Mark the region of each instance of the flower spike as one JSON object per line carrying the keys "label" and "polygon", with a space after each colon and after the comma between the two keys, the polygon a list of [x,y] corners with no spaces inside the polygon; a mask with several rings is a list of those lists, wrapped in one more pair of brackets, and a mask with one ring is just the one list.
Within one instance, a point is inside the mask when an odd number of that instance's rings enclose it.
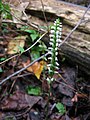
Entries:
{"label": "flower spike", "polygon": [[53,26],[51,27],[50,36],[50,40],[49,44],[50,46],[48,48],[48,52],[51,53],[49,57],[48,56],[48,60],[50,60],[50,63],[48,64],[49,70],[49,77],[50,75],[49,80],[51,76],[51,80],[54,74],[55,73],[57,72],[54,70],[58,70],[58,67],[59,65],[57,61],[58,61],[57,54],[58,56],[58,50],[57,52],[59,44],[62,42],[61,37],[62,29],[62,25],[60,21],[60,19],[56,19],[56,21],[55,21]]}

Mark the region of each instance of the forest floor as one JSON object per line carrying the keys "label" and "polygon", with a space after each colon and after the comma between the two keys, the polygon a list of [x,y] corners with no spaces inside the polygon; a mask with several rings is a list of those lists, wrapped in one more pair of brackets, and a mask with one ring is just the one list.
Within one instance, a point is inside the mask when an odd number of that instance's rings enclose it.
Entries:
{"label": "forest floor", "polygon": [[[43,58],[47,51],[47,46],[42,40],[41,42],[41,38],[43,38],[44,34],[41,34],[39,30],[31,29],[30,25],[24,24],[24,26],[22,22],[26,23],[25,19],[23,17],[23,22],[15,19],[15,16],[12,21],[12,19],[13,15],[9,14],[9,6],[5,4],[1,4],[1,7],[7,9],[0,12],[5,16],[1,16],[0,21],[0,120],[90,120],[90,76],[86,75],[86,74],[79,70],[76,64],[71,64],[66,58],[62,58],[62,57],[58,55],[58,60],[59,66],[58,75],[56,72],[53,77],[55,80],[49,85],[46,79],[49,77],[48,71],[48,67],[47,66],[49,61],[45,60],[49,57],[47,56],[43,60]],[[37,42],[38,40],[39,38],[39,42]],[[33,64],[31,63],[35,61]],[[32,44],[36,43],[35,45]],[[14,23],[17,22],[19,23]]]}

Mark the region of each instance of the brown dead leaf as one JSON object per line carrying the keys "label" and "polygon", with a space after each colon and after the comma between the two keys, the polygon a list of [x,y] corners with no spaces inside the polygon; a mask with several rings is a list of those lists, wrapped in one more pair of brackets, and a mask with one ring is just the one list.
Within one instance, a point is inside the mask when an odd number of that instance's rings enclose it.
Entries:
{"label": "brown dead leaf", "polygon": [[[27,71],[32,72],[35,74],[38,79],[39,79],[44,66],[46,64],[45,61],[39,61],[41,62],[36,62],[31,66],[27,68]],[[25,68],[29,63],[30,65],[30,61],[28,59],[27,62],[24,62],[23,65]]]}
{"label": "brown dead leaf", "polygon": [[27,107],[32,108],[32,106],[38,102],[41,98],[41,97],[36,96],[32,96],[28,95],[21,91],[16,91],[13,95],[2,101],[2,103],[0,105],[0,109],[5,110],[18,110],[16,111],[21,110],[27,108]]}
{"label": "brown dead leaf", "polygon": [[8,46],[7,53],[10,54],[14,54],[19,52],[19,46],[23,48],[25,43],[26,36],[18,36],[20,37],[15,37],[14,40],[10,40],[8,44]]}

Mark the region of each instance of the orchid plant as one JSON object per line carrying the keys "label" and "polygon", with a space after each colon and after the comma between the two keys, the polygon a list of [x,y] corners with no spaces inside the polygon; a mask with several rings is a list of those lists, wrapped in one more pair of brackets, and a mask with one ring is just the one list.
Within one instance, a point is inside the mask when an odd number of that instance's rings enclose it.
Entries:
{"label": "orchid plant", "polygon": [[58,61],[57,54],[58,56],[58,47],[61,42],[62,42],[61,38],[62,28],[62,22],[61,24],[60,19],[56,19],[56,21],[55,21],[53,26],[51,26],[50,37],[50,43],[49,41],[50,46],[48,47],[48,51],[50,55],[48,58],[49,62],[50,61],[48,65],[49,77],[48,76],[47,80],[50,84],[54,79],[53,76],[59,68],[57,67],[59,66]]}

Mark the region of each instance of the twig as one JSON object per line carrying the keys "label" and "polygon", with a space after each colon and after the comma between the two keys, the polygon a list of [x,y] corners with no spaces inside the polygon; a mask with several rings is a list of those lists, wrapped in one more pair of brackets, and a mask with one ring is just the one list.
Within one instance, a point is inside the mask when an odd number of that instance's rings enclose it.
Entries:
{"label": "twig", "polygon": [[17,71],[6,78],[1,81],[0,84],[1,85],[12,77],[25,70],[36,62],[42,59],[42,58],[47,56],[48,55],[50,54],[48,53],[47,53],[43,55],[31,63],[27,65],[27,66],[23,68],[18,71]]}

